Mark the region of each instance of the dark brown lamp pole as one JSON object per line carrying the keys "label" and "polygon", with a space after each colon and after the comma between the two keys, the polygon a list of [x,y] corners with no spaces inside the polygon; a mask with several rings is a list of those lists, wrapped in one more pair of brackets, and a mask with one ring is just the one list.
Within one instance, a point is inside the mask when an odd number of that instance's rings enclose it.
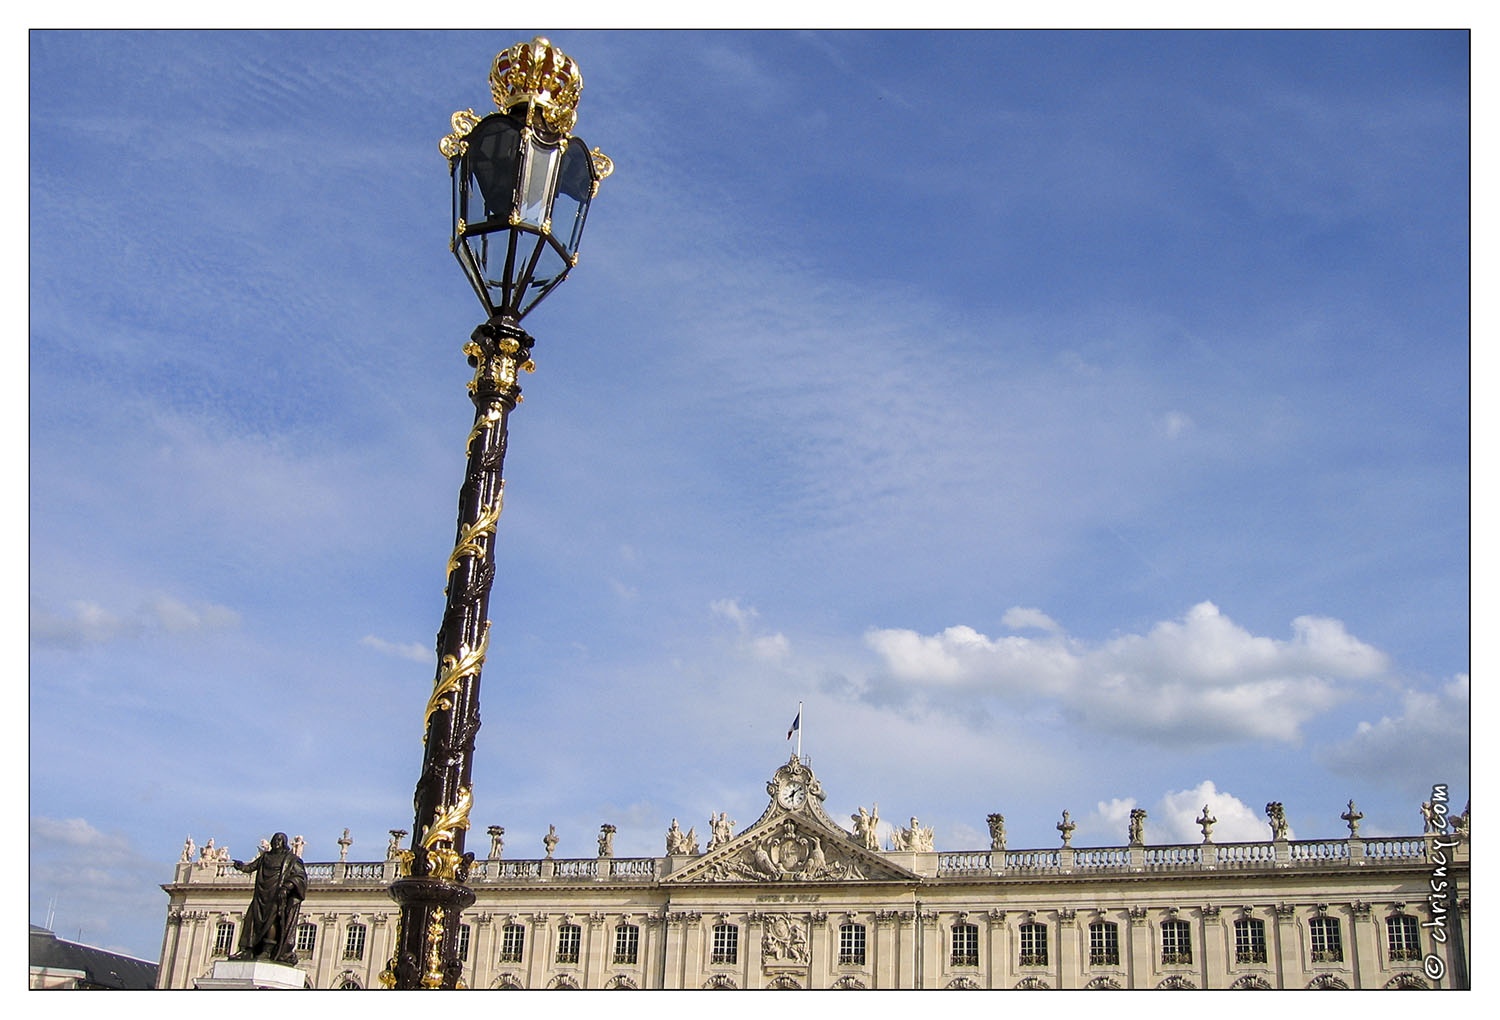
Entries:
{"label": "dark brown lamp pole", "polygon": [[587,210],[601,179],[613,171],[611,160],[570,134],[583,81],[576,64],[542,37],[500,52],[491,67],[490,84],[498,110],[482,118],[469,109],[452,115],[453,132],[439,143],[453,176],[453,238],[450,246],[488,314],[463,349],[475,374],[467,386],[477,413],[467,440],[467,468],[459,499],[456,542],[447,564],[446,608],[437,637],[438,669],[424,717],[424,757],[414,796],[415,816],[411,848],[400,852],[400,875],[388,891],[401,908],[393,955],[380,979],[387,988],[453,988],[460,987],[459,921],[476,896],[467,883],[475,855],[463,849],[472,801],[471,771],[479,713],[480,676],[491,641],[488,606],[495,568],[495,535],[503,500],[502,466],[508,438],[508,416],[521,400],[518,373],[532,370],[532,340],[519,321],[564,279],[575,263]]}

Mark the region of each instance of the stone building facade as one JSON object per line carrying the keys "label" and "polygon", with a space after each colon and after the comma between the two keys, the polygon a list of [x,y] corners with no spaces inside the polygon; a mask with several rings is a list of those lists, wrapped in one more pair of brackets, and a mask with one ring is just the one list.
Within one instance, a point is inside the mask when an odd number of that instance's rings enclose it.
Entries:
{"label": "stone building facade", "polygon": [[[1065,814],[1060,848],[1008,850],[1002,816],[992,815],[990,849],[938,852],[916,819],[893,835],[896,850],[879,846],[874,820],[861,809],[850,832],[824,813],[824,794],[810,767],[794,756],[767,783],[769,803],[758,821],[738,831],[723,814],[712,817],[706,849],[673,822],[663,858],[613,858],[611,826],[602,827],[595,859],[503,859],[503,830],[491,828],[491,853],[470,878],[478,900],[463,916],[464,983],[470,988],[1215,989],[1461,988],[1467,983],[1469,880],[1467,814],[1448,819],[1455,828],[1402,838],[1361,838],[1351,803],[1348,839],[1288,841],[1280,804],[1267,805],[1272,838],[1256,843],[1214,843],[1206,810],[1199,845],[1145,845],[1142,812],[1132,820],[1128,846],[1074,849]],[[392,950],[397,909],[386,892],[400,865],[394,854],[388,861],[308,863],[309,886],[297,934],[299,964],[316,988],[376,988]],[[249,894],[249,879],[218,857],[194,861],[186,850],[171,883],[158,987],[190,988],[233,949]]]}

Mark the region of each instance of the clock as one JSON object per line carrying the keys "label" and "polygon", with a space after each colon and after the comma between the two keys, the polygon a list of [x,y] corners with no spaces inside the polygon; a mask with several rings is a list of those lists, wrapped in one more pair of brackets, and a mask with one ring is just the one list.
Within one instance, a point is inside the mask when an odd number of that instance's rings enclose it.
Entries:
{"label": "clock", "polygon": [[784,783],[780,786],[777,796],[778,803],[784,808],[793,809],[800,806],[806,800],[807,792],[806,788],[802,783],[793,781]]}

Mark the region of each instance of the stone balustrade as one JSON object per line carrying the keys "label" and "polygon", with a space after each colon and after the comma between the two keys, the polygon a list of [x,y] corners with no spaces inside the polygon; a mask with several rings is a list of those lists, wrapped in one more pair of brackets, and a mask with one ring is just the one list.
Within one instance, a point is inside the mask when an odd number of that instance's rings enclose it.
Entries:
{"label": "stone balustrade", "polygon": [[[1420,865],[1427,862],[1433,837],[1413,836],[1239,843],[937,852],[889,851],[883,855],[922,876],[950,880],[1032,879],[1043,876],[1246,870],[1352,868],[1373,865]],[[652,883],[691,863],[695,857],[478,860],[470,877],[471,885],[614,883]],[[319,885],[387,885],[397,877],[397,861],[378,862],[316,862],[306,864],[309,882]],[[249,886],[253,879],[225,863],[178,863],[176,882],[197,885]],[[1464,840],[1458,849],[1458,860],[1467,860],[1468,843]]]}

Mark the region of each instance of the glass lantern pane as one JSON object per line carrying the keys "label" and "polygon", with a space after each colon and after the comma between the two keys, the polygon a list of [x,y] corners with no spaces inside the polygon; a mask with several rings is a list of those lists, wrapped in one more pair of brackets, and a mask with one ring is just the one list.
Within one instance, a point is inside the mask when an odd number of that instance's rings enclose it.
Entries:
{"label": "glass lantern pane", "polygon": [[549,239],[544,241],[527,289],[521,301],[521,313],[525,314],[549,292],[567,273],[571,267],[559,249],[558,243]]}
{"label": "glass lantern pane", "polygon": [[520,126],[509,117],[501,114],[492,114],[481,121],[467,138],[468,147],[462,159],[467,175],[466,221],[471,225],[494,220],[507,223],[514,207],[517,166],[519,158]]}
{"label": "glass lantern pane", "polygon": [[560,153],[558,149],[542,146],[533,135],[527,147],[527,156],[523,171],[524,179],[519,190],[519,210],[521,223],[541,228],[549,215],[550,197]]}
{"label": "glass lantern pane", "polygon": [[575,137],[562,157],[558,186],[552,217],[552,234],[559,240],[570,255],[577,253],[589,202],[592,196],[594,184],[592,160],[583,142]]}

